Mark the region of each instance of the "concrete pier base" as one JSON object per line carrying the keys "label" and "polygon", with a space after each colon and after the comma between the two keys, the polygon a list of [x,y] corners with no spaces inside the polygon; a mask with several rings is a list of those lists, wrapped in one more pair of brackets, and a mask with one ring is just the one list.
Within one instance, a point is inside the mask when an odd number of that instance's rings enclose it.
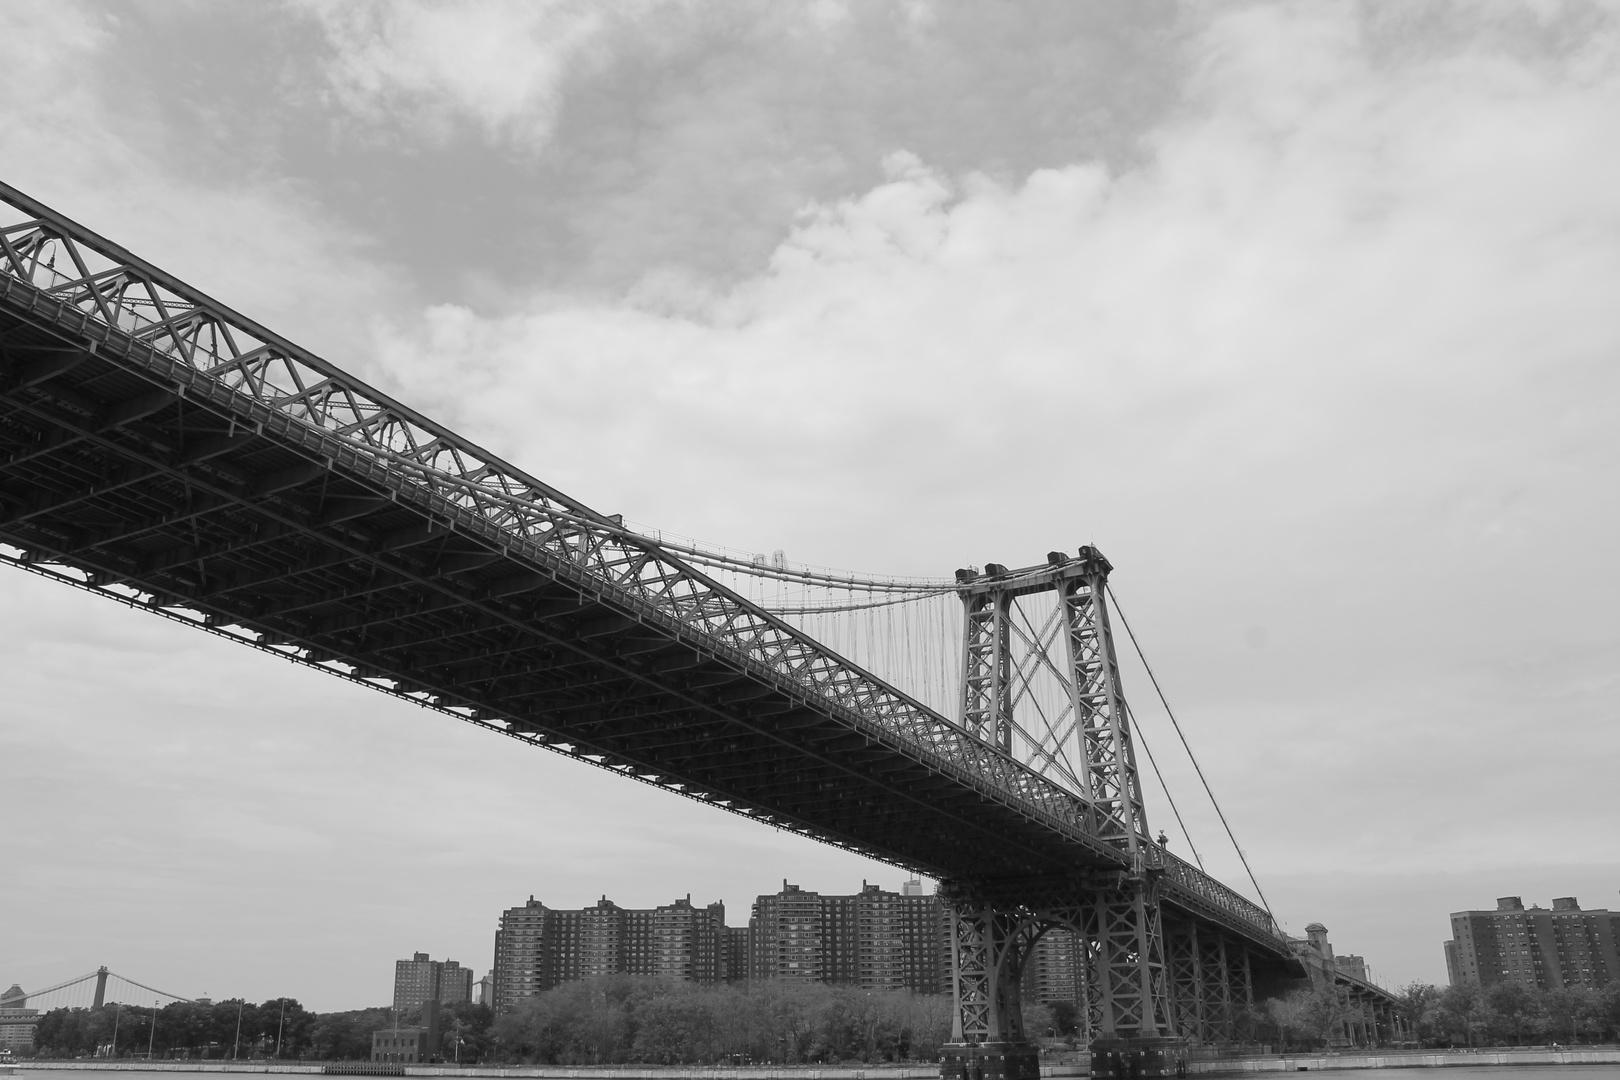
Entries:
{"label": "concrete pier base", "polygon": [[1187,1075],[1186,1041],[1179,1037],[1153,1037],[1130,1039],[1095,1039],[1091,1044],[1091,1080],[1138,1080],[1142,1078],[1178,1077]]}
{"label": "concrete pier base", "polygon": [[1035,1045],[1024,1042],[987,1042],[978,1044],[950,1043],[942,1046],[941,1080],[1040,1080],[1039,1050]]}

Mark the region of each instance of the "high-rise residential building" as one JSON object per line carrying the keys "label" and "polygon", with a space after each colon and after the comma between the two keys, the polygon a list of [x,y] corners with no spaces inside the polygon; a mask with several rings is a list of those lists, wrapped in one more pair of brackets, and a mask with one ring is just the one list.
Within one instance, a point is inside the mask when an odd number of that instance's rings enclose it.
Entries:
{"label": "high-rise residential building", "polygon": [[913,892],[895,893],[865,882],[860,893],[851,895],[824,895],[784,882],[781,892],[756,898],[749,929],[749,978],[855,984],[872,989],[909,989],[932,994],[947,986],[941,972],[948,970],[947,939],[944,934],[943,911],[936,897]]}
{"label": "high-rise residential building", "polygon": [[490,978],[491,1005],[498,1011],[510,1011],[519,1001],[571,981],[620,973],[658,976],[709,985],[726,979],[727,953],[721,942],[729,942],[723,904],[717,902],[701,909],[692,904],[690,896],[654,909],[624,909],[604,897],[592,907],[576,910],[550,909],[532,896],[526,904],[504,911],[496,934],[494,965]]}
{"label": "high-rise residential building", "polygon": [[1582,911],[1575,897],[1556,898],[1550,910],[1534,905],[1527,910],[1519,896],[1498,898],[1496,909],[1455,912],[1450,915],[1453,937],[1443,945],[1451,985],[1473,984],[1487,986],[1506,981],[1548,989],[1579,986],[1599,989],[1620,982],[1620,913],[1599,909]]}
{"label": "high-rise residential building", "polygon": [[1084,958],[1079,936],[1066,926],[1049,929],[1038,940],[1023,966],[1021,987],[1025,1000],[1048,1004],[1059,1001],[1070,1001],[1082,1006]]}
{"label": "high-rise residential building", "polygon": [[471,1003],[474,983],[474,969],[462,967],[457,961],[447,959],[441,966],[439,992],[436,999],[442,1004],[449,1005]]}
{"label": "high-rise residential building", "polygon": [[497,1011],[509,1011],[517,1001],[552,988],[558,983],[554,949],[556,919],[554,913],[531,895],[527,903],[504,911],[496,933],[493,971],[493,1007]]}
{"label": "high-rise residential building", "polygon": [[437,999],[437,965],[430,961],[428,953],[417,952],[413,954],[413,960],[397,960],[394,982],[393,1007],[397,1012],[420,1007],[425,1001]]}
{"label": "high-rise residential building", "polygon": [[773,895],[761,895],[756,899],[750,921],[752,933],[752,954],[750,958],[750,980],[776,979],[810,982],[822,982],[827,973],[827,940],[829,928],[824,926],[822,898],[819,893],[806,891],[784,880],[782,891]]}
{"label": "high-rise residential building", "polygon": [[747,926],[734,927],[720,926],[720,968],[717,981],[728,983],[746,982],[749,976],[750,930]]}
{"label": "high-rise residential building", "polygon": [[472,971],[452,960],[432,961],[427,953],[416,952],[411,960],[397,960],[394,985],[393,1009],[401,1011],[417,1009],[429,1000],[452,1005],[471,1001]]}

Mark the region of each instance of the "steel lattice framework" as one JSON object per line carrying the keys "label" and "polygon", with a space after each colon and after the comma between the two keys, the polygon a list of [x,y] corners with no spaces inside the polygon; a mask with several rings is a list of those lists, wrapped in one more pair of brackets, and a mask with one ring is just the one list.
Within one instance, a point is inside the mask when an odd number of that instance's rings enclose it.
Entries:
{"label": "steel lattice framework", "polygon": [[[1141,879],[1145,822],[1103,604],[1106,560],[1090,549],[1059,574],[1074,716],[1089,762],[1082,791],[1070,790],[1007,753],[1004,632],[995,628],[1000,598],[985,594],[986,654],[966,695],[966,725],[953,723],[720,584],[659,543],[572,499],[3,183],[12,218],[0,222],[0,557],[29,570],[136,605],[670,791],[944,880],[1003,906]],[[1264,909],[1190,865],[1155,849],[1151,857],[1156,901],[1269,962],[1286,962],[1289,948]],[[1120,1016],[1151,1005],[1160,991],[1149,986]]]}

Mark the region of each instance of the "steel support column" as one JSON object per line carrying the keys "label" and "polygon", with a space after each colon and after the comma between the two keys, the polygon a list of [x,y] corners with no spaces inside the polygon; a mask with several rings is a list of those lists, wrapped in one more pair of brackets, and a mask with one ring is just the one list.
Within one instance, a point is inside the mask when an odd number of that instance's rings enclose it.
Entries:
{"label": "steel support column", "polygon": [[1215,1040],[1231,1040],[1234,1025],[1233,982],[1229,968],[1225,936],[1216,932],[1202,935],[1199,940],[1206,1022]]}
{"label": "steel support column", "polygon": [[1214,1036],[1209,1026],[1204,1005],[1204,983],[1198,942],[1199,937],[1197,924],[1189,921],[1165,927],[1165,941],[1170,993],[1175,1029],[1184,1037],[1203,1044],[1213,1041]]}
{"label": "steel support column", "polygon": [[1000,909],[984,899],[956,894],[946,888],[952,960],[953,1026],[951,1042],[943,1048],[942,1080],[1039,1080],[1038,1049],[1027,1040],[1023,1026],[1020,980],[1024,964],[1040,931],[1041,924],[1033,913],[1023,909]]}
{"label": "steel support column", "polygon": [[1011,656],[1010,595],[1002,591],[965,593],[962,713],[964,727],[1004,752],[1010,752],[1013,720],[1013,698]]}

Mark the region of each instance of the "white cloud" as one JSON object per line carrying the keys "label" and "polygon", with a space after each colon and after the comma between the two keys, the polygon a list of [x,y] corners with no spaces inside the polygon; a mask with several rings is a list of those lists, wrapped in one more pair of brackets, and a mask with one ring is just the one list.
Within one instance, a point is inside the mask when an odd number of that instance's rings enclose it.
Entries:
{"label": "white cloud", "polygon": [[489,137],[531,148],[544,143],[554,122],[564,81],[615,22],[656,6],[656,0],[614,7],[568,0],[481,0],[475,3],[446,3],[433,0],[351,3],[334,0],[299,0],[299,4],[317,19],[333,51],[326,70],[337,98],[345,107],[368,119],[393,118],[419,135],[425,130],[445,133],[454,119],[470,119]]}
{"label": "white cloud", "polygon": [[[1070,163],[1004,181],[948,173],[894,146],[881,185],[804,209],[761,274],[720,291],[678,266],[660,266],[617,304],[547,294],[505,317],[445,304],[411,312],[370,250],[262,161],[222,181],[188,173],[196,154],[222,152],[106,91],[121,15],[67,5],[19,8],[7,28],[21,45],[0,75],[0,156],[8,179],[352,368],[382,370],[406,399],[602,509],[739,546],[876,571],[938,573],[970,561],[1033,562],[1048,549],[1096,539],[1120,566],[1115,581],[1260,872],[1344,873],[1587,860],[1594,839],[1620,830],[1602,766],[1616,754],[1615,507],[1620,190],[1619,95],[1613,22],[1593,21],[1577,37],[1500,32],[1375,47],[1346,7],[1241,7],[1190,35],[1188,100],[1135,172]],[[4,752],[18,755],[19,806],[54,806],[49,826],[12,837],[7,862],[32,868],[5,896],[57,949],[147,884],[150,861],[184,848],[195,865],[161,876],[163,922],[128,970],[150,977],[207,962],[170,949],[208,911],[288,921],[285,940],[256,945],[247,993],[301,992],[315,950],[330,1006],[363,1004],[422,926],[454,927],[452,956],[476,956],[500,906],[537,887],[550,903],[655,902],[665,882],[710,881],[737,905],[772,858],[832,891],[858,864],[570,765],[530,756],[206,638],[125,626],[139,616],[12,576]],[[608,8],[314,8],[334,47],[332,83],[348,109],[404,124],[470,122],[506,145],[543,146],[571,71],[605,53]],[[379,864],[433,858],[410,838],[450,839],[468,806],[488,824],[463,842],[478,882],[440,873],[434,894],[387,906],[374,894]],[[742,186],[705,188],[704,160],[750,163],[721,126],[677,191],[772,189],[770,168]],[[428,762],[456,783],[446,805],[409,797],[398,781]],[[209,920],[200,957],[240,948],[231,925]],[[313,848],[294,866],[276,853],[335,831],[366,842]],[[584,209],[641,223],[637,190]],[[194,888],[215,848],[239,843],[208,893]],[[1127,684],[1156,748],[1164,744],[1138,674]],[[39,949],[35,983],[85,967]],[[598,821],[564,843],[553,826],[588,804]],[[1574,756],[1526,754],[1527,744],[1580,748]],[[133,948],[110,931],[84,948]],[[377,329],[354,350],[358,311]],[[59,778],[82,777],[58,811]],[[1578,6],[1547,5],[1538,27]],[[766,101],[755,127],[782,122]]]}
{"label": "white cloud", "polygon": [[[1465,759],[1476,776],[1523,774],[1513,737],[1531,713],[1559,740],[1614,748],[1615,690],[1594,643],[1615,635],[1583,597],[1617,590],[1604,550],[1620,538],[1612,502],[1595,497],[1614,483],[1620,259],[1620,150],[1608,135],[1620,110],[1613,35],[1594,35],[1581,53],[1528,61],[1479,42],[1376,63],[1354,18],[1341,7],[1261,7],[1213,22],[1193,47],[1206,60],[1180,119],[1155,133],[1150,165],[1119,176],[1085,164],[1038,171],[1016,185],[942,176],[904,153],[889,158],[887,182],[859,196],[807,210],[761,275],[719,295],[663,273],[616,306],[538,297],[529,313],[498,318],[445,306],[381,331],[379,351],[419,399],[445,401],[466,430],[600,508],[690,533],[825,563],[935,574],[973,560],[1036,561],[1047,548],[1097,538],[1122,566],[1122,582],[1204,718],[1203,748],[1233,777],[1272,761],[1279,777],[1235,796],[1273,858],[1297,861],[1320,815],[1277,822],[1267,807],[1379,770],[1394,787],[1370,826],[1321,847],[1335,866],[1476,859],[1504,836],[1531,840],[1544,859],[1579,859],[1584,834],[1549,839],[1542,819],[1483,827],[1470,787],[1444,770]],[[1502,596],[1481,583],[1533,561],[1540,570],[1502,635]],[[1408,822],[1430,812],[1449,828],[1415,837]],[[1571,793],[1583,814],[1614,817],[1597,796]],[[1393,742],[1421,746],[1419,755],[1390,755]]]}

